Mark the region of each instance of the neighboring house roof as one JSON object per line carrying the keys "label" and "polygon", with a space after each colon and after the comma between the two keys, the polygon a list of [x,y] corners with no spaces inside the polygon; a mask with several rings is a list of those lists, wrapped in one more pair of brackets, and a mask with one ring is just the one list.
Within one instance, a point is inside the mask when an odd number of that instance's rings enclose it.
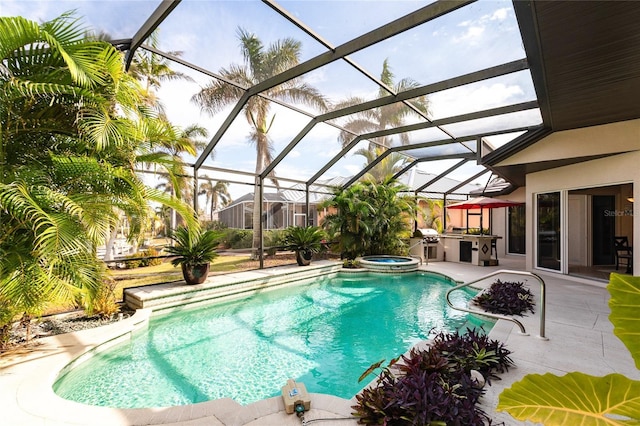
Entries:
{"label": "neighboring house roof", "polygon": [[[305,191],[307,187],[303,184],[296,184],[290,188],[275,192],[265,192],[263,195],[263,202],[273,202],[306,203],[306,198]],[[315,184],[310,186],[309,201],[311,204],[315,204],[327,198],[331,193],[331,187],[340,186],[352,179],[349,177],[335,177],[327,180],[319,181]],[[460,184],[462,182],[446,177],[442,177],[426,188],[420,195],[428,198],[441,199],[446,192]],[[440,176],[438,175],[420,170],[414,169],[411,173],[403,175],[401,182],[412,188],[417,188]],[[477,184],[467,184],[457,189],[453,194],[447,194],[447,199],[451,200],[464,199],[468,198],[466,194],[472,193],[472,191],[482,190],[481,186]],[[227,209],[239,204],[247,202],[253,202],[254,196],[252,191],[238,198],[222,210]]]}
{"label": "neighboring house roof", "polygon": [[[297,184],[289,188],[276,192],[267,192],[263,193],[263,201],[268,202],[306,203],[306,186],[303,184]],[[330,179],[319,181],[315,184],[310,186],[309,202],[313,204],[317,203],[326,198],[331,192],[331,186],[340,186],[350,179],[346,177],[335,177]],[[233,201],[230,205],[226,206],[225,209],[230,208],[241,203],[248,202],[253,202],[254,198],[254,193],[250,192]]]}
{"label": "neighboring house roof", "polygon": [[[483,187],[477,184],[466,184],[454,191],[454,193],[448,194],[448,191],[462,183],[460,181],[443,176],[438,179],[423,190],[420,194],[428,198],[441,199],[446,192],[447,194],[447,199],[453,200],[458,199],[466,199],[468,194]],[[408,175],[406,183],[410,188],[419,188],[441,176],[418,169],[414,169]]]}
{"label": "neighboring house roof", "polygon": [[[263,195],[263,201],[270,202],[279,202],[277,201],[283,202],[287,201],[280,192],[265,192]],[[253,202],[254,198],[254,192],[249,192],[251,193],[247,193],[236,199],[230,204],[226,206],[223,210],[227,209],[236,205],[246,202]]]}
{"label": "neighboring house roof", "polygon": [[[323,180],[319,180],[314,184],[310,186],[309,199],[310,203],[316,203],[326,198],[331,194],[331,187],[341,186],[351,178],[345,177],[339,177],[341,176]],[[292,188],[281,191],[281,193],[285,198],[287,200],[291,202],[306,202],[306,197],[305,193],[306,189],[306,184],[295,184]]]}

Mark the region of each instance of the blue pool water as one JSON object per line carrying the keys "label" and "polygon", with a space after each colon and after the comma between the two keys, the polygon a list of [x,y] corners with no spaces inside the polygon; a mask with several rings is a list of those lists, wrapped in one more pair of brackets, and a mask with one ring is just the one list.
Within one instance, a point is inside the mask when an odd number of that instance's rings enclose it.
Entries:
{"label": "blue pool water", "polygon": [[[137,332],[131,340],[113,347],[72,369],[55,383],[54,390],[61,397],[92,405],[126,408],[171,406],[189,404],[226,397],[243,404],[278,395],[289,377],[304,383],[308,390],[351,399],[373,376],[358,384],[358,377],[373,363],[383,359],[389,360],[403,353],[416,342],[428,338],[432,329],[451,331],[461,327],[484,325],[486,332],[492,325],[447,307],[444,293],[452,286],[444,278],[422,273],[408,273],[397,275],[381,274],[318,277],[309,283],[266,292],[239,300],[152,317],[147,331]],[[452,293],[454,303],[463,304],[475,294],[471,290]]]}
{"label": "blue pool water", "polygon": [[366,261],[372,262],[385,263],[406,263],[406,262],[411,260],[410,258],[396,257],[366,257]]}

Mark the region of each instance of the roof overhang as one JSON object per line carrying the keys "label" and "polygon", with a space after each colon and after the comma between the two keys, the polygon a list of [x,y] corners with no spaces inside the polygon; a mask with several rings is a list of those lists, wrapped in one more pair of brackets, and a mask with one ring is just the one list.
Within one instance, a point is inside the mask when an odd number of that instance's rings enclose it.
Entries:
{"label": "roof overhang", "polygon": [[550,168],[594,159],[594,156],[554,160],[541,163],[495,167],[499,162],[554,132],[587,127],[640,118],[640,32],[637,27],[640,20],[640,8],[636,1],[513,1],[514,7],[519,24],[543,120],[543,128],[525,133],[519,138],[483,158],[483,162],[497,173],[518,186],[524,185],[525,174]]}

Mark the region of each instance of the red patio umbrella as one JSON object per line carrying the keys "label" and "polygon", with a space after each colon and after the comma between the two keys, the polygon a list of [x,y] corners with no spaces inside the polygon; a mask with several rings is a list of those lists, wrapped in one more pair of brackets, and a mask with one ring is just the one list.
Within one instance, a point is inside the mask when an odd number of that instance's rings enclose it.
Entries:
{"label": "red patio umbrella", "polygon": [[[465,210],[480,209],[480,230],[482,235],[483,226],[482,228],[483,220],[483,209],[488,207],[488,209],[513,206],[524,204],[525,203],[513,201],[488,197],[480,196],[456,203],[444,206],[448,209],[458,209]],[[467,231],[468,229],[468,217],[467,219]]]}

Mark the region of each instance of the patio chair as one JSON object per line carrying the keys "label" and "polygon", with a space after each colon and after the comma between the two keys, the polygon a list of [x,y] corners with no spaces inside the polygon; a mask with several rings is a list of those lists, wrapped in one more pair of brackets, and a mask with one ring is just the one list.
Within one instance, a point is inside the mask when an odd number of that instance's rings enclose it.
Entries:
{"label": "patio chair", "polygon": [[616,266],[617,271],[621,265],[626,266],[626,273],[632,273],[632,261],[633,263],[632,247],[629,246],[628,239],[626,236],[614,236]]}
{"label": "patio chair", "polygon": [[490,248],[491,246],[491,253],[489,254],[495,254],[495,258],[497,262],[498,259],[497,244],[497,240],[492,238]]}

